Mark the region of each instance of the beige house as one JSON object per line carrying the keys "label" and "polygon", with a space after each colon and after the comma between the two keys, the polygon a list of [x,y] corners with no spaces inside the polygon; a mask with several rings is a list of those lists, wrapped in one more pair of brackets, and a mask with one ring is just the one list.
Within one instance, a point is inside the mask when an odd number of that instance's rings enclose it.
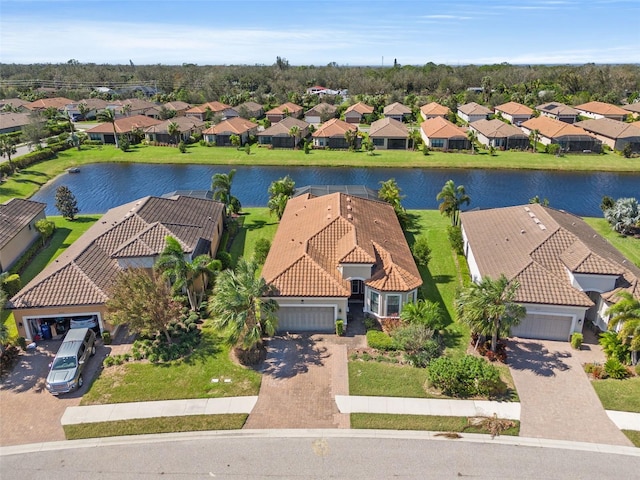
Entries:
{"label": "beige house", "polygon": [[496,119],[491,120],[479,120],[469,125],[469,129],[475,132],[479,143],[489,147],[499,148],[505,150],[513,149],[524,150],[528,149],[530,145],[529,137],[523,133],[521,129],[513,125],[505,123]]}
{"label": "beige house", "polygon": [[290,116],[298,119],[302,117],[303,111],[303,107],[302,107],[291,102],[287,102],[270,110],[266,112],[266,116],[269,121],[273,124],[279,122],[285,118]]}
{"label": "beige house", "polygon": [[344,118],[347,123],[355,124],[364,123],[364,117],[367,115],[371,115],[374,111],[374,107],[368,105],[362,102],[359,102],[355,104],[348,107],[345,111]]}
{"label": "beige house", "polygon": [[[313,142],[313,146],[319,148],[348,149],[350,145],[346,141],[345,134],[348,130],[357,136],[358,128],[356,125],[346,122],[336,118],[333,118],[320,126],[316,131],[312,133]],[[356,137],[356,147],[359,148],[361,144],[361,139]]]}
{"label": "beige house", "polygon": [[33,243],[40,238],[40,233],[36,230],[35,225],[39,220],[46,218],[45,212],[46,204],[18,198],[13,198],[0,205],[0,272],[7,272],[11,267]]}
{"label": "beige house", "polygon": [[[150,142],[155,142],[163,144],[177,144],[181,141],[188,142],[190,137],[201,133],[205,127],[205,122],[195,117],[177,116],[149,127],[144,130],[146,140]],[[179,133],[176,135],[170,135],[169,130],[172,124],[176,125]]]}
{"label": "beige house", "polygon": [[530,119],[533,114],[533,110],[527,106],[516,102],[507,102],[506,104],[499,105],[494,108],[496,115],[500,114],[503,119],[507,120],[514,125],[518,125]]}
{"label": "beige house", "polygon": [[636,119],[640,118],[640,102],[635,102],[635,103],[624,105],[621,106],[621,108],[628,112],[635,119]]}
{"label": "beige house", "polygon": [[256,102],[252,101],[248,101],[239,105],[235,108],[239,115],[240,116],[247,119],[261,119],[264,115],[264,109],[262,105]]}
{"label": "beige house", "polygon": [[241,117],[234,117],[223,121],[203,131],[203,137],[206,142],[218,146],[231,146],[231,135],[237,135],[240,139],[240,144],[243,145],[248,142],[251,136],[257,133],[258,125],[248,120]]}
{"label": "beige house", "polygon": [[191,259],[201,254],[215,256],[223,230],[223,204],[206,198],[178,195],[169,198],[146,197],[110,210],[52,263],[9,300],[8,306],[13,312],[19,334],[31,341],[49,331],[55,336],[66,332],[72,320],[92,320],[102,331],[112,329],[105,319],[106,311],[105,303],[109,297],[109,291],[117,274],[124,269],[131,267],[152,268],[157,258],[164,248],[166,236],[172,236],[180,242],[187,258]]}
{"label": "beige house", "polygon": [[433,117],[423,122],[420,127],[421,136],[426,145],[431,148],[436,148],[444,150],[453,150],[470,149],[470,144],[466,130],[456,125],[441,117]]}
{"label": "beige house", "polygon": [[409,148],[409,132],[407,126],[403,123],[397,120],[390,118],[383,118],[372,123],[369,130],[369,137],[377,149],[401,150],[405,150]]}
{"label": "beige house", "polygon": [[574,107],[578,110],[581,115],[594,119],[604,118],[608,118],[613,120],[624,121],[630,112],[618,106],[604,102],[592,101]]}
{"label": "beige house", "polygon": [[538,105],[536,109],[541,115],[570,124],[575,123],[580,112],[576,109],[559,102],[549,102],[549,103]]}
{"label": "beige house", "polygon": [[383,112],[383,116],[386,118],[390,118],[402,122],[409,119],[411,117],[412,113],[411,109],[403,104],[398,102],[396,102],[391,104],[384,107]]}
{"label": "beige house", "polygon": [[288,202],[262,271],[263,278],[275,288],[272,295],[279,305],[279,331],[322,332],[335,331],[335,321],[342,318],[346,323],[355,313],[366,312],[378,318],[391,318],[398,317],[404,305],[415,301],[422,280],[393,208],[387,203],[346,192],[354,189],[347,186],[333,193],[317,194],[317,189],[292,198]]}
{"label": "beige house", "polygon": [[91,140],[98,140],[106,144],[115,144],[114,126],[115,132],[119,135],[125,135],[131,137],[136,130],[141,130],[143,133],[147,128],[161,123],[163,121],[143,115],[133,115],[135,116],[122,117],[116,120],[114,124],[108,122],[99,124],[85,131]]}
{"label": "beige house", "polygon": [[567,341],[573,332],[582,332],[585,321],[602,330],[607,330],[607,308],[616,301],[616,293],[624,289],[640,299],[640,270],[579,217],[566,212],[535,204],[466,212],[460,215],[463,234],[465,254],[473,282],[479,282],[484,276],[496,279],[503,273],[509,280],[520,283],[515,300],[526,307],[526,316],[519,326],[512,328],[511,334],[519,337]]}
{"label": "beige house", "polygon": [[438,117],[447,118],[450,113],[450,109],[436,102],[432,102],[422,106],[420,109],[420,114],[423,119],[427,120],[434,117]]}
{"label": "beige house", "polygon": [[237,111],[228,105],[217,101],[213,101],[201,105],[195,106],[185,111],[185,116],[198,118],[200,120],[205,121],[210,120],[214,117],[218,117],[223,120],[238,116]]}
{"label": "beige house", "polygon": [[48,108],[54,108],[59,111],[64,111],[65,107],[70,104],[74,101],[64,97],[54,97],[52,98],[45,98],[34,101],[30,103],[24,104],[23,107],[30,111],[40,111],[45,110]]}
{"label": "beige house", "polygon": [[[302,140],[308,138],[310,124],[302,120],[291,117],[286,117],[282,120],[272,125],[268,128],[257,134],[258,141],[260,145],[269,145],[275,148],[294,148],[298,146]],[[291,131],[293,127],[297,127],[298,131],[298,136],[291,135]]]}
{"label": "beige house", "polygon": [[577,126],[594,135],[601,141],[614,150],[621,151],[630,143],[633,152],[640,152],[640,128],[631,124],[605,118],[587,120],[576,123]]}
{"label": "beige house", "polygon": [[538,141],[544,145],[557,144],[566,152],[601,152],[602,142],[593,135],[580,127],[547,117],[541,116],[532,118],[521,125],[521,129],[526,135],[530,135],[534,130],[538,132]]}
{"label": "beige house", "polygon": [[27,125],[31,122],[30,113],[26,112],[0,112],[0,134],[4,134],[22,130],[23,127]]}
{"label": "beige house", "polygon": [[316,125],[324,122],[336,116],[337,106],[322,102],[316,105],[307,111],[306,110],[304,119],[307,123]]}
{"label": "beige house", "polygon": [[457,110],[457,115],[463,120],[468,123],[476,122],[477,120],[488,119],[489,115],[493,114],[493,111],[486,107],[475,102],[471,102],[466,104],[459,106]]}

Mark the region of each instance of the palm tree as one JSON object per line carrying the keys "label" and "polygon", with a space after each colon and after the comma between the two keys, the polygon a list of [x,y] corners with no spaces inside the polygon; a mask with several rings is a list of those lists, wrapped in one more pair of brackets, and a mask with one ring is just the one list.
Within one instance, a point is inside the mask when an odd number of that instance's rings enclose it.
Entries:
{"label": "palm tree", "polygon": [[166,245],[159,257],[154,267],[157,271],[161,272],[163,277],[171,283],[175,295],[186,293],[191,309],[195,311],[202,301],[210,276],[221,267],[219,260],[213,260],[207,255],[196,256],[192,261],[188,261],[181,245],[178,240],[170,236],[165,237]]}
{"label": "palm tree", "polygon": [[132,110],[132,107],[130,103],[127,103],[121,106],[121,111],[124,116],[128,117],[130,114]]}
{"label": "palm tree", "polygon": [[288,175],[271,183],[268,190],[269,196],[268,206],[270,214],[275,213],[279,219],[281,219],[288,200],[295,192],[295,182]]}
{"label": "palm tree", "polygon": [[86,118],[87,114],[91,111],[86,102],[81,102],[78,104],[78,108],[80,115],[81,115],[83,120],[84,120],[88,119]]}
{"label": "palm tree", "polygon": [[618,338],[625,344],[629,344],[632,354],[632,363],[637,363],[640,350],[640,300],[627,291],[621,291],[616,295],[621,299],[606,311],[610,315],[609,324],[609,330],[618,330]]}
{"label": "palm tree", "polygon": [[471,151],[472,154],[475,154],[475,143],[477,140],[477,135],[475,131],[470,129],[467,132],[467,137],[470,143]]}
{"label": "palm tree", "polygon": [[537,152],[537,146],[539,138],[539,130],[536,129],[532,129],[530,133],[529,138],[532,148],[532,152],[535,153]]}
{"label": "palm tree", "polygon": [[227,215],[231,214],[231,207],[235,204],[239,205],[239,200],[231,195],[232,182],[236,172],[236,169],[232,169],[228,174],[221,173],[213,174],[212,179],[211,189],[213,192],[213,198],[223,203],[224,203]]}
{"label": "palm tree", "polygon": [[400,316],[401,320],[410,324],[421,324],[426,326],[435,331],[443,330],[446,326],[444,315],[441,307],[439,303],[433,302],[422,299],[415,302],[408,303],[403,306]]}
{"label": "palm tree", "polygon": [[439,209],[440,213],[449,216],[453,226],[457,226],[459,222],[459,212],[462,205],[464,204],[468,205],[470,202],[470,198],[467,194],[463,185],[456,186],[453,180],[448,180],[438,194],[436,198],[440,202]]}
{"label": "palm tree", "polygon": [[298,144],[298,138],[300,134],[300,128],[295,125],[291,127],[288,134],[294,138],[294,149],[296,149]]}
{"label": "palm tree", "polygon": [[116,119],[114,111],[112,109],[106,108],[97,114],[97,120],[101,122],[107,123],[111,123],[113,129],[115,141],[116,148],[119,148],[118,133],[117,135],[115,124]]}
{"label": "palm tree", "polygon": [[388,180],[379,182],[381,186],[378,192],[378,198],[393,206],[397,217],[402,227],[407,226],[408,218],[405,207],[400,203],[404,197],[401,193],[401,190],[395,179],[392,178]]}
{"label": "palm tree", "polygon": [[12,161],[12,155],[17,154],[16,142],[17,144],[16,138],[3,133],[0,137],[0,155],[7,158],[11,173],[16,169]]}
{"label": "palm tree", "polygon": [[349,150],[351,151],[355,150],[355,144],[357,137],[357,133],[353,130],[349,129],[347,130],[346,130],[344,134],[344,138]]}
{"label": "palm tree", "polygon": [[174,143],[178,143],[178,141],[177,140],[181,132],[180,133],[180,128],[178,123],[174,121],[171,121],[168,125],[167,127],[167,131],[170,137],[174,138]]}
{"label": "palm tree", "polygon": [[474,333],[484,336],[491,336],[491,350],[496,352],[498,336],[509,336],[511,327],[517,326],[526,314],[526,308],[514,302],[519,284],[516,280],[511,282],[502,274],[496,281],[488,277],[484,277],[480,283],[473,283],[461,292],[455,302],[456,312],[460,321],[468,325]]}
{"label": "palm tree", "polygon": [[262,347],[262,338],[265,334],[270,336],[274,334],[277,326],[277,319],[276,312],[278,308],[277,302],[271,298],[265,298],[271,292],[271,288],[262,277],[257,276],[258,265],[241,257],[235,270],[226,270],[220,273],[208,305],[208,312],[212,315],[214,324],[219,328],[224,329],[228,332],[228,342],[239,350],[249,353],[259,351]]}

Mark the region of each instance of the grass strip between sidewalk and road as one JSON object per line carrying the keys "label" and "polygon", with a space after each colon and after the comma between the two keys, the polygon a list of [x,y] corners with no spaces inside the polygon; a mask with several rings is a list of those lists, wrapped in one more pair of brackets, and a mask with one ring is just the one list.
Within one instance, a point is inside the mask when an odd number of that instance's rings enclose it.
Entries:
{"label": "grass strip between sidewalk and road", "polygon": [[121,420],[121,421],[89,423],[63,426],[66,439],[71,440],[90,438],[112,437],[117,436],[198,431],[221,430],[236,430],[242,428],[248,416],[247,414],[217,414],[215,415],[200,415]]}
{"label": "grass strip between sidewalk and road", "polygon": [[622,431],[636,447],[640,448],[640,431],[624,430],[622,430]]}

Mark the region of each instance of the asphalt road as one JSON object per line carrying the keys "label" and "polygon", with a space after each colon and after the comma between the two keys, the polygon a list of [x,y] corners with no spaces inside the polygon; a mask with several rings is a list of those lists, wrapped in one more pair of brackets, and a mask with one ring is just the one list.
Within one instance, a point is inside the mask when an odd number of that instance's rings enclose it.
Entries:
{"label": "asphalt road", "polygon": [[[3,480],[56,479],[74,480],[91,478],[127,480],[152,478],[177,479],[215,478],[220,479],[443,479],[449,478],[498,479],[636,479],[640,468],[640,451],[627,447],[625,455],[613,453],[617,447],[596,451],[570,449],[567,443],[563,449],[498,443],[503,440],[487,441],[487,436],[469,436],[469,440],[427,439],[429,434],[416,432],[334,431],[291,430],[287,431],[252,431],[191,434],[177,434],[71,442],[41,445],[30,450],[26,445],[19,454],[6,455],[8,449],[3,449],[0,465]],[[522,440],[512,439],[504,441],[516,443]]]}

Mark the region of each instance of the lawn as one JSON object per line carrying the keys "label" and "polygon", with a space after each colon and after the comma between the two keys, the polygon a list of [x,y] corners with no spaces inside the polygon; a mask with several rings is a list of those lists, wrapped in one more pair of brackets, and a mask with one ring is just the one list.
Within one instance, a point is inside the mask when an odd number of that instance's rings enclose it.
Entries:
{"label": "lawn", "polygon": [[609,379],[601,380],[593,380],[592,384],[605,409],[610,410],[622,411],[640,413],[640,377],[636,376],[622,380]]}
{"label": "lawn", "polygon": [[640,448],[640,431],[625,430],[621,430],[631,441],[636,447]]}
{"label": "lawn", "polygon": [[604,218],[589,217],[585,217],[584,220],[601,235],[605,238],[627,258],[639,267],[640,267],[640,240],[632,237],[622,235],[614,231],[609,224]]}
{"label": "lawn", "polygon": [[270,216],[268,208],[258,207],[243,209],[243,213],[239,218],[241,225],[238,232],[233,239],[229,250],[234,260],[242,256],[246,258],[252,258],[254,252],[256,241],[260,238],[265,238],[272,241],[278,226],[278,220],[276,216]]}
{"label": "lawn", "polygon": [[[133,362],[105,369],[83,397],[81,405],[86,405],[146,401],[203,398],[212,398],[253,395],[257,396],[262,378],[256,371],[239,366],[231,360],[228,346],[223,343],[221,338],[209,327],[204,327],[202,345],[188,358],[161,364],[154,364],[143,362]],[[213,383],[212,378],[231,379],[230,383],[223,382]]]}

